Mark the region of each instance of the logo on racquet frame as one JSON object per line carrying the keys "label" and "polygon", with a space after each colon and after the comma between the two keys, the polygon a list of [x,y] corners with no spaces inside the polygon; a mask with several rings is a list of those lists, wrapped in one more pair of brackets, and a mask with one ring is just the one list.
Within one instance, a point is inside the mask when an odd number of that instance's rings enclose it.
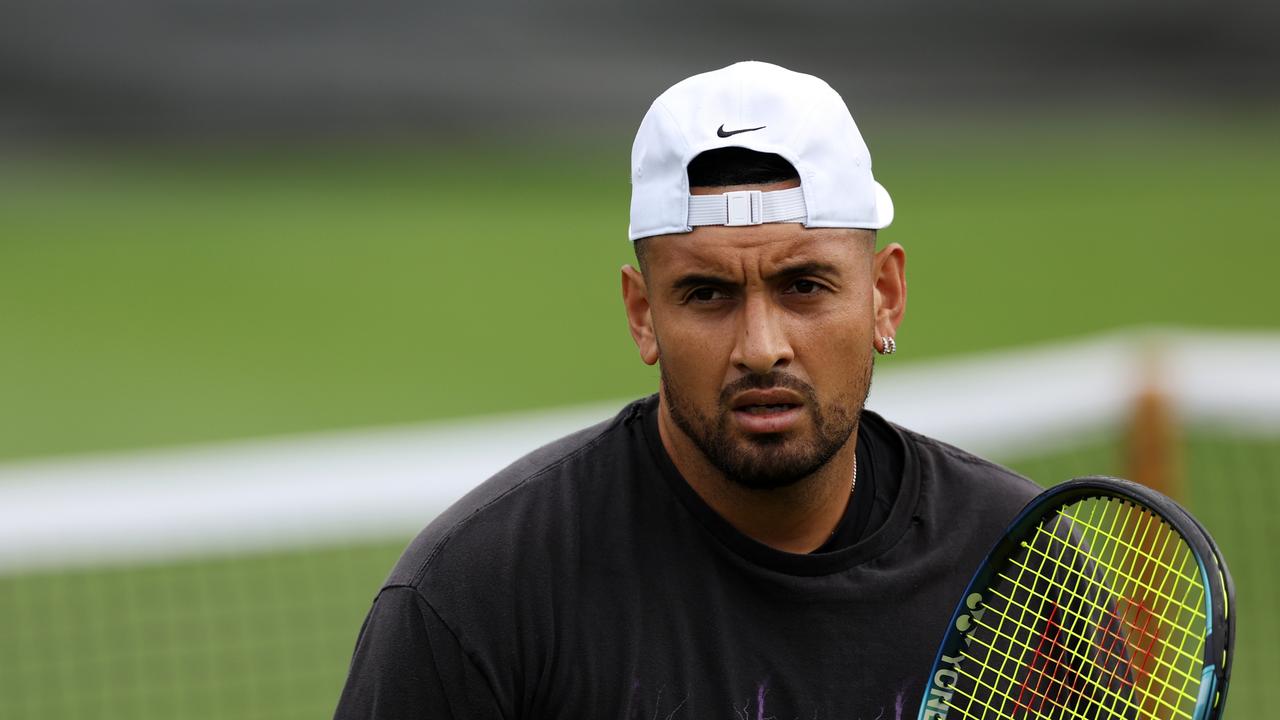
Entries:
{"label": "logo on racquet frame", "polygon": [[[945,720],[951,707],[949,703],[960,675],[960,666],[965,659],[963,653],[953,657],[944,654],[941,659],[948,667],[941,667],[933,674],[923,716],[927,720]],[[969,634],[987,611],[982,605],[983,598],[981,594],[974,592],[965,599],[965,605],[969,612],[961,614],[955,619],[955,629],[961,633],[967,646],[971,641]]]}

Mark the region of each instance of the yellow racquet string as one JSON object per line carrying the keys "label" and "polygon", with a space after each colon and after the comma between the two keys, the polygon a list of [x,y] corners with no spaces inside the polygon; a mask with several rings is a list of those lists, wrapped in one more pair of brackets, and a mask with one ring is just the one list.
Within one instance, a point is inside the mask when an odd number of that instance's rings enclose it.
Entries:
{"label": "yellow racquet string", "polygon": [[1204,586],[1192,551],[1170,526],[1142,507],[1118,499],[1092,498],[1069,505],[1043,521],[998,574],[974,614],[962,663],[955,668],[961,678],[947,704],[959,717],[976,719],[1093,720],[1116,717],[1146,720],[1190,720],[1199,689],[1205,627]]}

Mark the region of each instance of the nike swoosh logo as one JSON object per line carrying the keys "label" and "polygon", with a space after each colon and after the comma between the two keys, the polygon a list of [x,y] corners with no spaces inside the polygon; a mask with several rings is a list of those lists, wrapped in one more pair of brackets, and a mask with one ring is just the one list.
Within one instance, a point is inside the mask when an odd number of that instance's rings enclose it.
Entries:
{"label": "nike swoosh logo", "polygon": [[723,123],[717,130],[717,135],[722,138],[727,138],[737,134],[763,129],[768,126],[762,126],[729,131],[725,131]]}

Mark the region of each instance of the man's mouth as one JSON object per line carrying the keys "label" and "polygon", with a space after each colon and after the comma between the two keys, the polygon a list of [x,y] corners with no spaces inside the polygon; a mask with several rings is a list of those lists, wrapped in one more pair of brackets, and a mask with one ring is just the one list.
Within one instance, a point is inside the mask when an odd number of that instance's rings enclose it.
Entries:
{"label": "man's mouth", "polygon": [[803,397],[793,391],[783,388],[772,388],[760,390],[751,390],[740,393],[732,399],[731,406],[738,425],[743,430],[752,434],[770,434],[786,432],[794,428],[801,417],[805,402]]}
{"label": "man's mouth", "polygon": [[749,390],[736,394],[731,401],[731,407],[735,410],[759,413],[780,412],[804,405],[804,398],[795,392],[784,388],[762,389]]}
{"label": "man's mouth", "polygon": [[762,405],[749,405],[737,408],[735,409],[754,415],[766,415],[780,413],[800,406],[792,404],[764,404]]}

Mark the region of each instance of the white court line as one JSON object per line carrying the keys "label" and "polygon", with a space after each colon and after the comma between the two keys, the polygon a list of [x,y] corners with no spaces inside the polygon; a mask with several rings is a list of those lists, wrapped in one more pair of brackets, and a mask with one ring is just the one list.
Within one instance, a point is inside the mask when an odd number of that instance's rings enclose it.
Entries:
{"label": "white court line", "polygon": [[[384,429],[360,430],[132,453],[0,464],[0,574],[28,569],[170,559],[196,555],[409,535],[475,485],[526,452],[577,429],[612,416],[627,400],[590,406]],[[1184,420],[1232,424],[1241,428],[1280,433],[1280,335],[1145,331],[958,359],[894,367],[895,357],[880,361],[868,406],[900,424],[982,454],[1002,455],[1052,446],[1057,441],[1114,427],[1129,411],[1140,381],[1144,346],[1159,342],[1163,383]]]}

